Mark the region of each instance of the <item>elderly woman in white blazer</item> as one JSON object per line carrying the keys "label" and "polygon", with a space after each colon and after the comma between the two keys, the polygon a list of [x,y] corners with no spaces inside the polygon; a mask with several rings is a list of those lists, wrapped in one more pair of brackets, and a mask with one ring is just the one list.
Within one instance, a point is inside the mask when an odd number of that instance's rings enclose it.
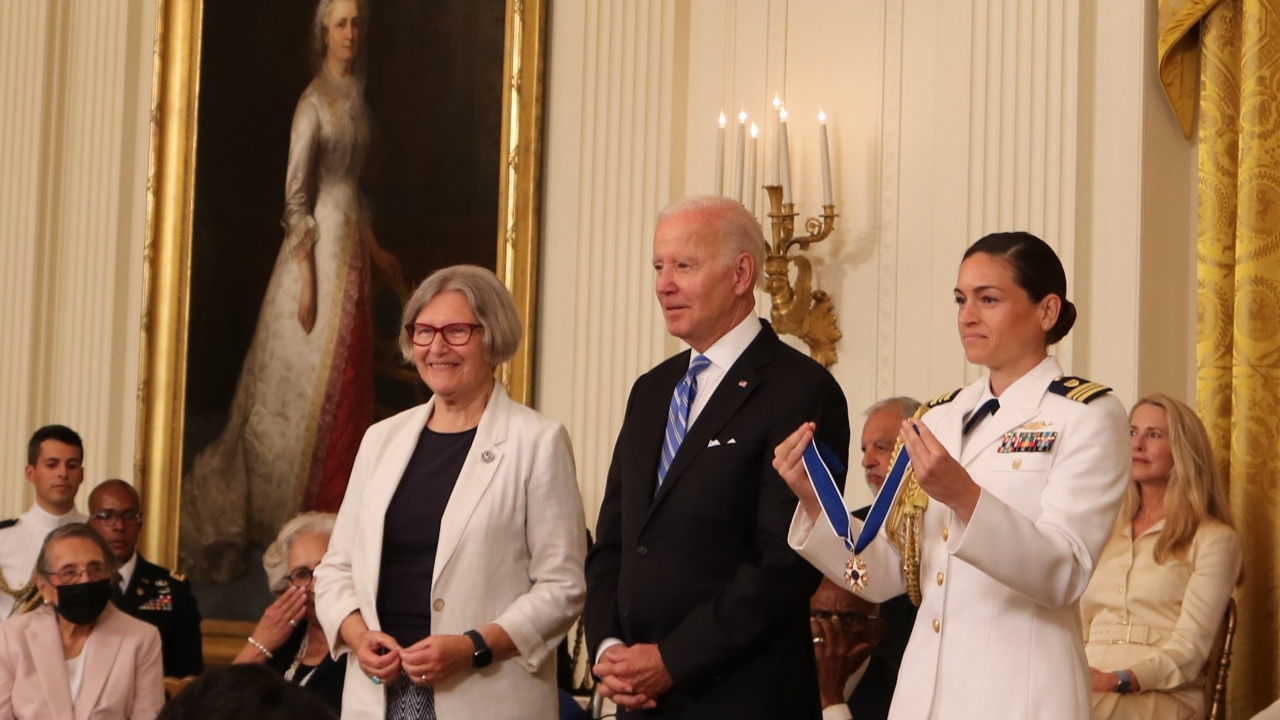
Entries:
{"label": "elderly woman in white blazer", "polygon": [[[920,530],[921,603],[899,674],[889,716],[892,720],[958,719],[963,720],[1087,720],[1091,689],[1076,606],[1089,581],[1114,522],[1129,473],[1127,419],[1122,404],[1103,386],[1067,377],[1046,349],[1068,333],[1076,314],[1067,299],[1065,274],[1052,248],[1028,233],[1001,233],[984,237],[966,251],[955,290],[960,335],[968,360],[990,370],[983,379],[933,401],[921,421],[903,423],[901,434],[921,488],[931,497]],[[799,460],[813,432],[807,424],[778,448],[774,465],[801,499],[789,536],[793,547],[835,581],[842,583],[849,551],[830,529]],[[865,596],[875,602],[905,592],[902,559],[881,530],[859,557],[866,569]]]}
{"label": "elderly woman in white blazer", "polygon": [[424,281],[405,308],[406,333],[401,345],[435,395],[429,402],[374,425],[365,433],[327,553],[316,572],[316,611],[335,656],[350,649],[342,716],[345,720],[417,718],[556,718],[555,649],[580,611],[584,598],[585,523],[567,434],[562,426],[513,401],[494,379],[493,368],[514,354],[521,333],[512,297],[490,271],[469,265],[439,270]]}

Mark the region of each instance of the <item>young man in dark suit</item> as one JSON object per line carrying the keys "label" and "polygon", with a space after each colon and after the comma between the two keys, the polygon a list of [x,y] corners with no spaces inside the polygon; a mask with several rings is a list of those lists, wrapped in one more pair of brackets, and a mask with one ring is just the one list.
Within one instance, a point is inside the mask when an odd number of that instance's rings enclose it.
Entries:
{"label": "young man in dark suit", "polygon": [[113,600],[118,609],[157,628],[161,636],[164,674],[171,677],[184,677],[198,674],[203,670],[201,618],[189,584],[184,578],[145,560],[136,550],[141,522],[139,497],[131,485],[119,479],[111,479],[97,486],[89,496],[90,525],[107,541],[120,566],[118,586]]}
{"label": "young man in dark suit", "polygon": [[663,719],[718,717],[816,719],[821,715],[807,606],[821,576],[787,546],[787,533],[797,500],[771,466],[775,447],[803,421],[816,421],[818,437],[847,465],[849,434],[847,405],[840,387],[821,365],[781,342],[769,325],[756,317],[754,291],[763,268],[765,247],[759,224],[737,201],[706,196],[678,203],[660,214],[652,248],[656,292],[669,333],[692,346],[643,375],[634,384],[614,452],[597,526],[597,542],[587,557],[587,599],[584,617],[601,693],[618,703],[621,717],[647,717],[655,708]]}

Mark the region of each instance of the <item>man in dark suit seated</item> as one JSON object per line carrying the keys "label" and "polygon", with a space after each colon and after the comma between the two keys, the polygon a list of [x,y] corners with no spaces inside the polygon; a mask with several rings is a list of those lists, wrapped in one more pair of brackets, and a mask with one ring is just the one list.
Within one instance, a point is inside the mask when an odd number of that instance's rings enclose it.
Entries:
{"label": "man in dark suit seated", "polygon": [[883,659],[873,654],[885,631],[885,620],[879,616],[879,607],[824,578],[810,602],[811,625],[823,712],[823,720],[886,720],[894,691],[896,671]]}
{"label": "man in dark suit seated", "polygon": [[772,466],[776,446],[804,422],[815,421],[817,436],[846,464],[849,435],[847,407],[841,388],[823,366],[782,342],[768,324],[756,317],[754,292],[763,269],[765,244],[758,221],[737,201],[704,196],[680,203],[660,213],[652,246],[656,293],[669,333],[691,346],[640,377],[632,388],[610,466],[593,548],[586,561],[587,595],[584,619],[600,692],[620,705],[619,717],[706,718],[817,720],[821,713],[807,607],[821,575],[789,548],[786,535],[798,501]]}
{"label": "man in dark suit seated", "polygon": [[[862,465],[865,480],[873,495],[877,494],[889,471],[894,449],[902,422],[912,417],[922,403],[909,397],[893,397],[876,403],[867,409],[861,435]],[[880,604],[880,616],[885,622],[884,636],[872,653],[886,662],[891,673],[888,677],[888,691],[891,696],[906,646],[916,619],[917,609],[904,593]],[[851,513],[860,520],[865,520],[870,507],[862,507]]]}
{"label": "man in dark suit seated", "polygon": [[171,677],[183,677],[200,673],[203,669],[201,619],[190,585],[183,577],[145,560],[136,550],[141,524],[139,495],[130,484],[118,479],[110,479],[97,486],[89,496],[90,524],[107,542],[120,565],[118,591],[113,600],[118,609],[157,628],[161,636],[164,674]]}

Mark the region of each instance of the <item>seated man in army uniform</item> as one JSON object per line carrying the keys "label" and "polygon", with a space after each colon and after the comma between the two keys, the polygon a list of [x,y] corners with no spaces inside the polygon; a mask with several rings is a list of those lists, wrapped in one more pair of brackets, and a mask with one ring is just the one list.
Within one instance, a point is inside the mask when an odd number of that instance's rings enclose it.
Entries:
{"label": "seated man in army uniform", "polygon": [[45,538],[53,530],[66,524],[86,522],[86,517],[75,509],[74,501],[83,478],[83,444],[79,435],[69,428],[59,425],[50,425],[38,429],[29,440],[26,478],[34,486],[35,500],[30,509],[20,517],[0,522],[0,620],[33,610],[42,603],[33,573],[39,551]]}
{"label": "seated man in army uniform", "polygon": [[90,523],[107,542],[120,565],[119,595],[114,599],[117,609],[157,627],[161,636],[164,674],[173,678],[197,674],[203,671],[201,617],[189,584],[183,577],[145,560],[136,551],[141,523],[139,496],[131,485],[118,478],[103,482],[93,490],[89,498]]}

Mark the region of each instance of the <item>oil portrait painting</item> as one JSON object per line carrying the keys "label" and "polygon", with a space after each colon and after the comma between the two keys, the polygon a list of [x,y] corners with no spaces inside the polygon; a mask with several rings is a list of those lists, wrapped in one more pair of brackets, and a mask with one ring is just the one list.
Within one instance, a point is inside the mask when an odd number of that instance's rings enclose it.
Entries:
{"label": "oil portrait painting", "polygon": [[190,280],[178,538],[178,567],[192,579],[206,618],[254,620],[269,601],[260,557],[285,522],[301,511],[338,511],[363,433],[372,423],[425,400],[428,392],[414,372],[402,364],[397,347],[402,302],[417,282],[436,269],[461,262],[496,268],[503,130],[504,0],[222,0],[204,3],[200,26],[199,93],[190,253]]}

